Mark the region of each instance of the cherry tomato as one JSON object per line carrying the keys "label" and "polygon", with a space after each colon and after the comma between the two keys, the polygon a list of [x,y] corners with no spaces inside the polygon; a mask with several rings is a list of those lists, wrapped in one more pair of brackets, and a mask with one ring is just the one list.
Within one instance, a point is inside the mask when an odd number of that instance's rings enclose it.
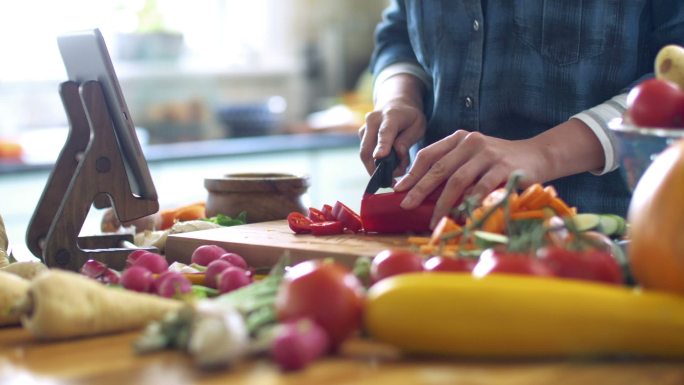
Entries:
{"label": "cherry tomato", "polygon": [[538,255],[542,262],[552,270],[558,277],[595,281],[616,284],[622,284],[624,280],[621,267],[610,253],[604,250],[594,249],[578,251],[557,247],[547,247],[539,250]]}
{"label": "cherry tomato", "polygon": [[423,263],[424,270],[431,272],[471,272],[477,262],[473,259],[467,258],[458,258],[442,256],[432,256]]}
{"label": "cherry tomato", "polygon": [[298,234],[310,233],[311,229],[310,227],[313,222],[306,216],[299,212],[290,212],[287,217],[288,224],[291,230]]}
{"label": "cherry tomato", "polygon": [[473,275],[477,277],[482,277],[496,273],[519,274],[523,275],[546,276],[554,276],[554,272],[544,263],[533,256],[490,248],[483,251],[477,263],[473,269]]}
{"label": "cherry tomato", "polygon": [[341,221],[346,229],[348,229],[354,232],[357,232],[362,229],[363,225],[361,218],[358,214],[348,207],[341,202],[337,201],[333,208],[333,214],[337,220]]}
{"label": "cherry tomato", "polygon": [[644,81],[633,88],[629,93],[627,99],[627,115],[635,125],[646,127],[681,127],[684,122],[684,93],[674,83],[661,79],[652,78]]}
{"label": "cherry tomato", "polygon": [[405,273],[424,271],[423,264],[423,257],[408,250],[402,249],[387,249],[378,253],[371,262],[370,273],[371,282],[374,283],[388,277]]}
{"label": "cherry tomato", "polygon": [[318,209],[313,207],[309,207],[308,212],[308,218],[311,219],[314,223],[319,222],[323,222],[328,220],[324,212]]}
{"label": "cherry tomato", "polygon": [[363,307],[363,287],[361,283],[351,271],[341,264],[333,262],[324,262],[320,260],[309,260],[295,265],[286,272],[276,298],[275,306],[278,318],[282,322],[304,318],[310,318],[324,329],[330,338],[333,348],[337,347],[349,336],[360,327]]}
{"label": "cherry tomato", "polygon": [[321,222],[315,222],[310,225],[310,230],[312,234],[317,236],[326,235],[332,235],[339,234],[343,233],[344,227],[342,221],[325,221]]}

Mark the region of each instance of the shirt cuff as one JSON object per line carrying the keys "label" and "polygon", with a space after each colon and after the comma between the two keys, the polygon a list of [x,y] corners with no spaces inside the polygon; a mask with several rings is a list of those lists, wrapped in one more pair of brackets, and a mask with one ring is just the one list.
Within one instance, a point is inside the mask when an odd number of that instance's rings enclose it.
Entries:
{"label": "shirt cuff", "polygon": [[604,153],[605,161],[603,169],[590,172],[595,175],[601,175],[613,171],[618,167],[619,163],[618,155],[616,149],[618,145],[614,137],[610,132],[607,123],[614,119],[622,117],[626,109],[626,102],[627,94],[625,93],[616,96],[605,102],[597,106],[579,113],[571,117],[579,120],[583,122],[591,129],[598,139],[603,149]]}
{"label": "shirt cuff", "polygon": [[423,82],[429,90],[431,87],[431,83],[428,74],[423,69],[423,68],[416,64],[407,62],[398,62],[390,65],[381,70],[375,78],[373,85],[373,101],[375,101],[378,89],[381,84],[388,79],[396,75],[403,74],[409,74],[414,76]]}

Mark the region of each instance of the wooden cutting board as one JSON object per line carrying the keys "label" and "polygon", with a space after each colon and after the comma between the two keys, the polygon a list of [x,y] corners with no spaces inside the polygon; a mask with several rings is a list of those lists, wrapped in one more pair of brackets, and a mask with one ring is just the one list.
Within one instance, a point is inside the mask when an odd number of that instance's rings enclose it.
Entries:
{"label": "wooden cutting board", "polygon": [[409,247],[406,235],[343,234],[328,236],[316,236],[305,234],[294,234],[284,220],[257,223],[170,235],[166,241],[165,252],[167,260],[189,263],[193,251],[200,245],[213,244],[221,246],[228,251],[237,253],[243,256],[251,266],[258,268],[271,266],[288,251],[292,262],[317,258],[332,258],[350,267],[359,256],[373,256],[384,249],[392,247]]}

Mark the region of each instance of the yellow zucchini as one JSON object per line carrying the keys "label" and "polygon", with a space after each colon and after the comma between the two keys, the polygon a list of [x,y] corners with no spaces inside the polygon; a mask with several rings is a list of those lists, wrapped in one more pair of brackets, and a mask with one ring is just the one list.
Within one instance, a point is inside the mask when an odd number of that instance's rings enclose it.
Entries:
{"label": "yellow zucchini", "polygon": [[364,321],[365,327],[373,338],[393,345],[406,352],[471,357],[503,358],[562,357],[585,357],[627,355],[662,357],[684,357],[684,296],[574,280],[499,274],[477,279],[466,273],[411,273],[385,279],[372,286],[368,292]]}

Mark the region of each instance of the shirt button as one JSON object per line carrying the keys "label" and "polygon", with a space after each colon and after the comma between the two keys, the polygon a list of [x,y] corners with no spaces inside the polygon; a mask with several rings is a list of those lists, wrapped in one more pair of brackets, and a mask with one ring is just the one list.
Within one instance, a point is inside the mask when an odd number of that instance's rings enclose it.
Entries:
{"label": "shirt button", "polygon": [[473,23],[472,27],[474,31],[479,31],[480,26],[480,22],[479,24],[478,20],[474,20]]}
{"label": "shirt button", "polygon": [[466,96],[464,101],[465,107],[469,109],[470,108],[473,106],[473,100],[470,96]]}

